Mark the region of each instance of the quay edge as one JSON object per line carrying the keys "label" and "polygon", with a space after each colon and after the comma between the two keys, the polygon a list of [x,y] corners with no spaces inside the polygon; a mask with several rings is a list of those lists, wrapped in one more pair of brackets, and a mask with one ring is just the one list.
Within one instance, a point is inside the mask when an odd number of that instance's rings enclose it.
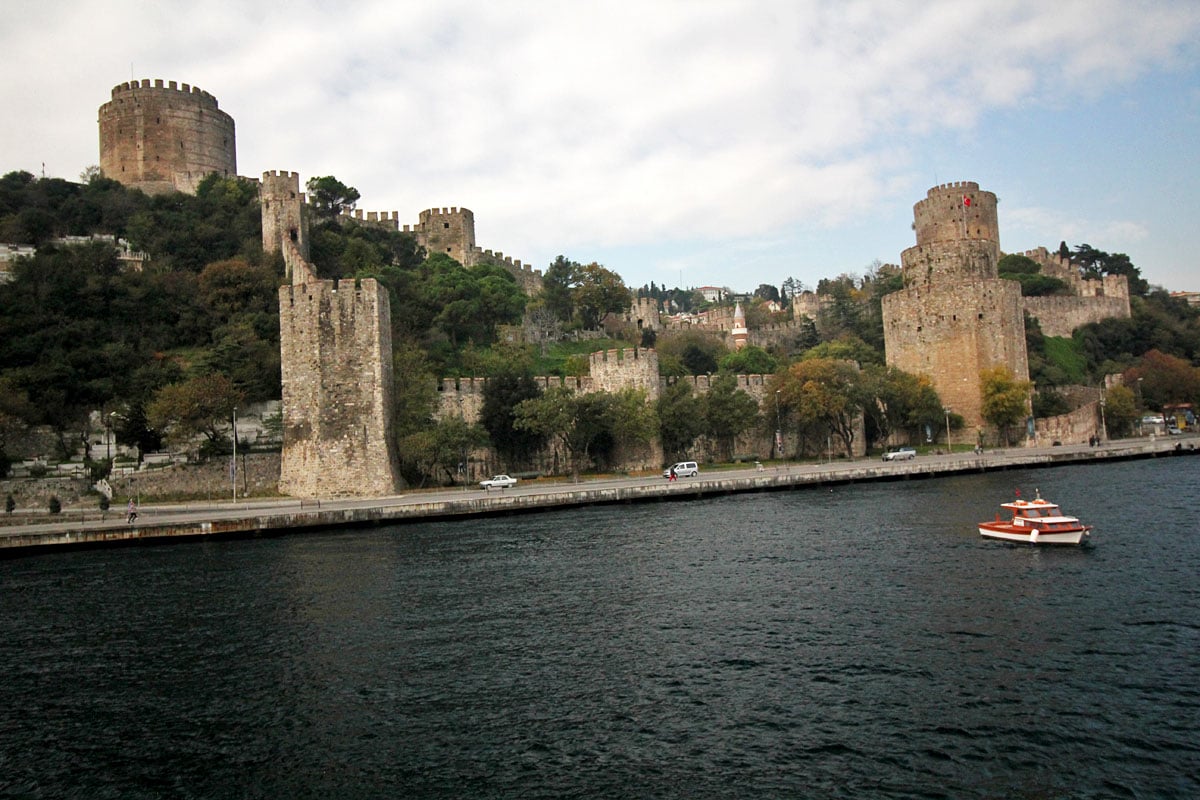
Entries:
{"label": "quay edge", "polygon": [[502,493],[440,500],[395,502],[327,508],[301,503],[298,509],[265,510],[258,514],[250,507],[222,506],[222,513],[203,520],[147,522],[131,525],[119,521],[84,523],[65,521],[61,523],[0,527],[0,554],[13,555],[43,550],[214,538],[242,538],[349,527],[400,524],[417,521],[538,512],[589,505],[687,500],[733,493],[772,491],[870,481],[897,481],[930,478],[963,473],[1036,468],[1157,457],[1197,455],[1194,443],[1162,440],[1114,443],[1088,449],[1049,448],[921,458],[900,462],[860,461],[729,472],[672,483],[656,481],[625,486],[591,487],[587,484],[557,484],[537,493]]}

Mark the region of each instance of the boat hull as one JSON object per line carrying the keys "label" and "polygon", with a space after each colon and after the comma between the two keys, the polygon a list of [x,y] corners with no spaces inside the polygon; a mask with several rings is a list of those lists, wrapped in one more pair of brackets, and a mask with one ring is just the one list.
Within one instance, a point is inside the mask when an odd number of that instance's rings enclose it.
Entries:
{"label": "boat hull", "polygon": [[1071,529],[1055,531],[1035,531],[1026,526],[1016,526],[1002,523],[980,523],[979,532],[983,537],[1001,540],[1034,544],[1050,544],[1079,545],[1088,534],[1091,529],[1087,526]]}

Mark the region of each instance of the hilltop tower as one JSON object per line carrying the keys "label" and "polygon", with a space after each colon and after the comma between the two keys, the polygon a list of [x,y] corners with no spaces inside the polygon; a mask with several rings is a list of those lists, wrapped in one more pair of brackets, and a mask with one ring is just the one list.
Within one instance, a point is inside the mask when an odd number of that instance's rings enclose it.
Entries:
{"label": "hilltop tower", "polygon": [[969,429],[983,428],[980,371],[999,365],[1007,366],[1018,380],[1029,380],[1020,284],[998,278],[999,242],[996,196],[973,182],[955,182],[932,188],[913,208],[917,244],[901,253],[905,288],[883,298],[883,320],[887,363],[908,372],[929,375],[945,406],[963,417]]}
{"label": "hilltop tower", "polygon": [[390,307],[387,290],[373,279],[332,281],[319,279],[300,248],[307,240],[296,173],[264,173],[262,209],[264,236],[271,230],[274,242],[264,242],[264,249],[282,251],[292,283],[279,289],[283,430],[279,491],[296,497],[391,495],[402,486],[393,431],[393,385]]}
{"label": "hilltop tower", "polygon": [[[260,186],[263,250],[268,253],[280,251],[283,242],[290,241],[295,244],[299,255],[306,260],[309,256],[308,231],[308,219],[305,213],[305,195],[300,192],[298,172],[267,171],[263,173]],[[288,276],[292,274],[289,263]]]}
{"label": "hilltop tower", "polygon": [[424,247],[429,254],[438,253],[445,253],[464,266],[473,266],[476,248],[475,227],[473,212],[465,208],[453,208],[429,209],[420,212],[418,224],[412,227],[404,226],[404,232],[413,233],[419,244]]}
{"label": "hilltop tower", "polygon": [[219,109],[214,96],[195,87],[170,81],[142,79],[117,85],[112,89],[111,100],[99,108],[100,167],[104,176],[152,195],[178,191],[194,194],[200,181],[211,172],[231,178],[237,175],[235,129],[232,117]]}

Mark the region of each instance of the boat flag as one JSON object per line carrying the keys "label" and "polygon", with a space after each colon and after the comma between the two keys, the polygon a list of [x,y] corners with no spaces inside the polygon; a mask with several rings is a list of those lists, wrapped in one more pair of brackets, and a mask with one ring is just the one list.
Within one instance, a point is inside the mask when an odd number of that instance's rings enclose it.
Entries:
{"label": "boat flag", "polygon": [[1015,488],[1015,494],[1017,498],[1019,498],[1021,494],[1020,490],[1019,488]]}

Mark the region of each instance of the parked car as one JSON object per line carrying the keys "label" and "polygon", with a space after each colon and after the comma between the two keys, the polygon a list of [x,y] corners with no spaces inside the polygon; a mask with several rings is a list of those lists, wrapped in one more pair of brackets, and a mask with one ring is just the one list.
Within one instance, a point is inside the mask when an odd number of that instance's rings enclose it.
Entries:
{"label": "parked car", "polygon": [[882,460],[886,461],[909,460],[916,458],[916,452],[915,448],[909,447],[902,447],[883,453]]}
{"label": "parked car", "polygon": [[1168,434],[1173,435],[1182,435],[1182,432],[1180,428],[1174,425],[1170,425],[1167,429]]}
{"label": "parked car", "polygon": [[673,470],[676,477],[689,477],[699,475],[699,470],[697,462],[691,461],[679,462],[668,468],[663,471],[663,477],[669,478]]}
{"label": "parked car", "polygon": [[510,476],[501,474],[502,475],[496,475],[489,479],[484,480],[480,482],[481,487],[489,491],[493,488],[497,488],[502,489],[511,487],[517,484],[518,480]]}

